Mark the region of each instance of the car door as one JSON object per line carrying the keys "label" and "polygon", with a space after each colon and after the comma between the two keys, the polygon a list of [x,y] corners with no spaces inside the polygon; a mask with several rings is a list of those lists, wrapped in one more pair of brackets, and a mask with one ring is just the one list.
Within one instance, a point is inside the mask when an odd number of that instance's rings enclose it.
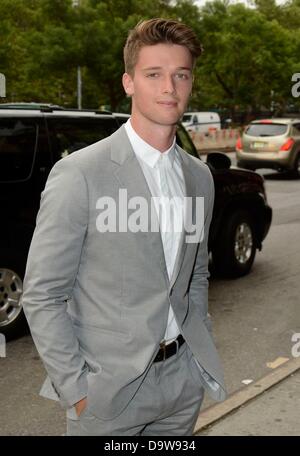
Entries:
{"label": "car door", "polygon": [[51,166],[50,157],[50,152],[42,116],[20,116],[0,117],[0,197],[2,212],[2,216],[5,221],[0,227],[1,239],[5,239],[5,245],[2,245],[1,251],[9,250],[11,255],[21,257],[28,249],[35,224],[36,215],[39,205],[41,193]]}

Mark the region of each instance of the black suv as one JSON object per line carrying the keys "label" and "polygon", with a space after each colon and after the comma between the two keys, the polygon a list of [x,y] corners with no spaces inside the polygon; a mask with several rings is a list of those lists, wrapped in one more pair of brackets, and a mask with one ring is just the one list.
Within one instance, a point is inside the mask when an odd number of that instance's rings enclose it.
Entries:
{"label": "black suv", "polygon": [[[109,113],[88,111],[68,110],[49,105],[12,108],[0,106],[0,206],[2,211],[0,231],[0,331],[9,339],[23,332],[25,325],[25,320],[20,303],[20,298],[28,251],[35,226],[36,217],[40,202],[40,196],[51,168],[57,160],[73,152],[112,134],[125,119]],[[249,272],[255,257],[256,249],[261,249],[263,240],[268,233],[273,212],[267,204],[263,178],[254,172],[231,168],[230,160],[226,155],[218,153],[210,153],[206,162],[212,171],[215,180],[216,196],[213,219],[210,234],[209,244],[214,270],[224,275],[238,277]],[[178,143],[187,151],[198,158],[197,152],[189,136],[183,128],[178,126]]]}

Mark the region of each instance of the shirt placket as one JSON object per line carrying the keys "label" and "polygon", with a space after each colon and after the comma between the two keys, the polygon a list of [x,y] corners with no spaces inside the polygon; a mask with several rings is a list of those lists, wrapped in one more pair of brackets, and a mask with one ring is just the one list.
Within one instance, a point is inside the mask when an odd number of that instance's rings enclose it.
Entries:
{"label": "shirt placket", "polygon": [[164,249],[168,272],[170,278],[172,273],[171,266],[171,258],[173,239],[173,233],[174,213],[172,217],[167,217],[170,213],[170,201],[172,197],[168,182],[167,169],[167,165],[166,161],[168,157],[161,156],[159,160],[160,190],[161,190],[162,202],[161,206],[162,212],[163,217],[162,218],[163,226],[161,226],[161,232]]}

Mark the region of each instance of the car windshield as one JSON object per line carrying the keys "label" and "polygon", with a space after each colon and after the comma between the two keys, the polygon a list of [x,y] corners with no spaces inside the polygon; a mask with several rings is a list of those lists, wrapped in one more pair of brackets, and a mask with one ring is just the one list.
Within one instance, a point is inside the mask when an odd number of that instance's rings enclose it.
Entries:
{"label": "car windshield", "polygon": [[192,117],[193,116],[189,115],[185,114],[182,119],[182,122],[190,122]]}
{"label": "car windshield", "polygon": [[250,136],[260,137],[269,136],[275,136],[282,135],[286,133],[288,128],[288,125],[284,124],[272,123],[259,123],[255,124],[250,124],[246,130],[245,129],[245,134],[249,135]]}
{"label": "car windshield", "polygon": [[186,131],[183,126],[179,124],[177,127],[177,144],[181,147],[192,156],[199,158],[199,156],[193,142],[192,141],[189,135]]}

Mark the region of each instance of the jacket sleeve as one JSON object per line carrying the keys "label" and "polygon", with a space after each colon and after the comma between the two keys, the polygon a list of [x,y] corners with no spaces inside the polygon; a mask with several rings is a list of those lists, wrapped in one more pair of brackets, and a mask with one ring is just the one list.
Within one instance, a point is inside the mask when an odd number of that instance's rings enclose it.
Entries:
{"label": "jacket sleeve", "polygon": [[208,238],[210,225],[212,217],[214,202],[215,191],[213,178],[210,171],[208,169],[208,177],[207,192],[204,201],[205,210],[204,223],[204,233],[202,241],[199,244],[189,289],[189,300],[194,302],[194,308],[197,308],[205,325],[210,333],[212,332],[211,321],[208,312],[208,280],[209,276],[208,265],[209,258],[208,253]]}
{"label": "jacket sleeve", "polygon": [[87,395],[87,365],[79,350],[79,344],[74,332],[72,322],[67,312],[67,300],[71,297],[78,269],[88,221],[88,198],[86,181],[80,170],[71,156],[57,162],[49,174],[45,189],[42,194],[40,209],[38,214],[36,227],[29,252],[24,282],[24,289],[22,299],[23,308],[29,324],[34,342],[40,355],[56,392],[63,407],[68,408]]}

